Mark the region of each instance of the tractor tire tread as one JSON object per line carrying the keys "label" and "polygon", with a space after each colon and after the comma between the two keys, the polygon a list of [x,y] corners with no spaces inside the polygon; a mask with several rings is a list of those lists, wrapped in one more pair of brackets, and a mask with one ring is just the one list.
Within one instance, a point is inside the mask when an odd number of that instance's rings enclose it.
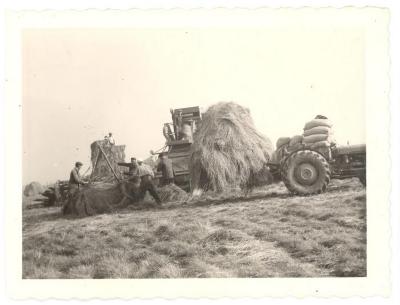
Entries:
{"label": "tractor tire tread", "polygon": [[[330,177],[331,173],[329,165],[325,158],[320,154],[314,151],[310,150],[301,150],[292,154],[283,162],[282,167],[281,174],[282,180],[287,188],[292,194],[299,195],[309,195],[318,194],[324,192],[327,188],[330,181]],[[319,190],[308,193],[301,192],[292,184],[287,174],[290,165],[296,158],[301,157],[306,157],[307,155],[321,163],[324,168],[324,174],[322,187]]]}

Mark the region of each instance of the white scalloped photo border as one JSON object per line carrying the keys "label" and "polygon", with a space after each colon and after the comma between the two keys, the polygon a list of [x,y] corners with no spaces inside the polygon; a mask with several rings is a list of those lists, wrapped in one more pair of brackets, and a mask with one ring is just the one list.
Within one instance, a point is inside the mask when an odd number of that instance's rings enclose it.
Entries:
{"label": "white scalloped photo border", "polygon": [[[6,111],[5,122],[8,133],[5,139],[6,169],[6,231],[7,291],[15,298],[63,298],[67,299],[112,298],[168,298],[185,297],[190,298],[209,297],[302,297],[311,296],[318,297],[387,296],[390,292],[390,228],[389,205],[390,182],[389,133],[389,53],[388,49],[389,35],[389,10],[380,8],[346,8],[338,9],[333,8],[269,9],[219,9],[122,10],[42,11],[6,12]],[[365,32],[365,89],[367,160],[367,278],[289,278],[237,279],[227,278],[194,279],[64,280],[32,280],[22,279],[22,220],[20,200],[22,180],[22,120],[20,103],[22,99],[21,84],[21,32],[25,28],[174,28],[181,27],[210,28],[214,27],[239,28],[299,27],[324,27],[359,28]]]}

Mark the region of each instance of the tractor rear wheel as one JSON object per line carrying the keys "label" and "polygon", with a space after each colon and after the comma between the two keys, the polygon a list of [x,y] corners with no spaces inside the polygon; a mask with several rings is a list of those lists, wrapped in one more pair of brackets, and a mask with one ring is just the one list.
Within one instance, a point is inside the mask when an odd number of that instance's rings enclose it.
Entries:
{"label": "tractor rear wheel", "polygon": [[329,165],[326,159],[320,154],[311,150],[300,150],[289,156],[284,162],[282,169],[282,180],[290,192],[301,195],[309,195],[325,192],[330,181],[331,174]]}

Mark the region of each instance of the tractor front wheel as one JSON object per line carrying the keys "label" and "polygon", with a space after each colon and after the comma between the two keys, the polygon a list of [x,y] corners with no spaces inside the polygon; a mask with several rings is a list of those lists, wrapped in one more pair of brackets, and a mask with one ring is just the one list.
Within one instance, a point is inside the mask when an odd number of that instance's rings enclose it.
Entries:
{"label": "tractor front wheel", "polygon": [[331,174],[329,165],[326,159],[320,154],[311,150],[300,150],[289,156],[284,162],[282,169],[282,180],[290,192],[301,195],[309,195],[325,192],[330,181]]}

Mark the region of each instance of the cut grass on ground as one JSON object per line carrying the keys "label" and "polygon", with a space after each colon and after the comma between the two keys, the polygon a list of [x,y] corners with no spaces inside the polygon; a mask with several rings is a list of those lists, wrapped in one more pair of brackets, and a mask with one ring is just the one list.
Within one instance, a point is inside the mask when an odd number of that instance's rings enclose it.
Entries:
{"label": "cut grass on ground", "polygon": [[96,216],[78,219],[65,219],[60,214],[60,208],[46,208],[24,209],[23,238],[23,278],[171,278],[216,277],[315,277],[338,276],[366,276],[366,200],[365,191],[357,180],[334,181],[327,193],[315,196],[301,197],[290,196],[282,184],[262,189],[247,197],[229,198],[222,196],[191,201],[186,204],[167,204],[165,209],[145,208],[129,208],[114,214]]}

